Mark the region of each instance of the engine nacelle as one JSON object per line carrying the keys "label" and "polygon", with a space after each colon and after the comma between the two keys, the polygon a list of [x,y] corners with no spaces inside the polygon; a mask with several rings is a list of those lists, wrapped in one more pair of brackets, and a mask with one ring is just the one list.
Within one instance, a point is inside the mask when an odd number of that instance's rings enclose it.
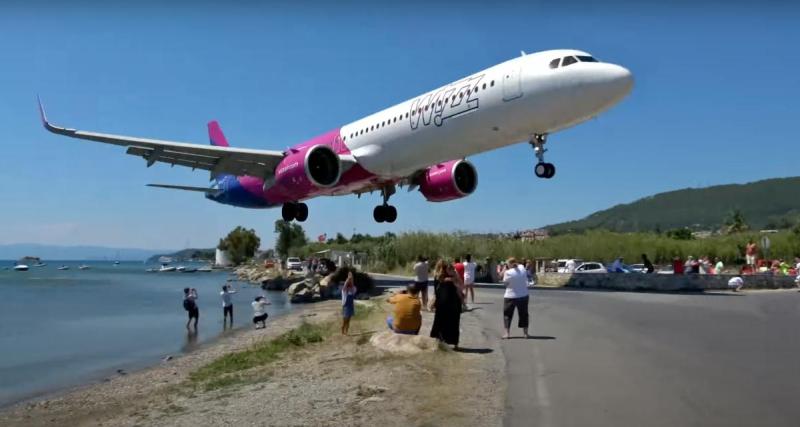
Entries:
{"label": "engine nacelle", "polygon": [[301,192],[315,188],[329,188],[335,186],[341,177],[342,169],[339,156],[327,145],[308,146],[286,156],[278,165],[275,170],[274,185],[300,194]]}
{"label": "engine nacelle", "polygon": [[428,201],[435,202],[440,202],[452,200],[467,196],[474,192],[477,186],[477,172],[473,165],[465,160],[455,160],[443,163],[429,167],[421,178],[419,184],[419,190]]}

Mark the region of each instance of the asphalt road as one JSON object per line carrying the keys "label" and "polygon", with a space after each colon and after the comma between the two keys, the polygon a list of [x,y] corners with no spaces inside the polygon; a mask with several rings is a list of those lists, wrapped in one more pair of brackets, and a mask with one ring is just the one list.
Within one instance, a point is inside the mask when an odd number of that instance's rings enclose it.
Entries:
{"label": "asphalt road", "polygon": [[[800,419],[800,293],[783,291],[706,294],[669,294],[536,289],[531,304],[533,339],[511,339],[500,344],[506,359],[508,387],[504,425],[514,426],[799,426]],[[502,325],[502,291],[480,290],[473,314],[481,318],[489,333],[500,337]],[[512,327],[512,335],[521,336],[521,330]]]}

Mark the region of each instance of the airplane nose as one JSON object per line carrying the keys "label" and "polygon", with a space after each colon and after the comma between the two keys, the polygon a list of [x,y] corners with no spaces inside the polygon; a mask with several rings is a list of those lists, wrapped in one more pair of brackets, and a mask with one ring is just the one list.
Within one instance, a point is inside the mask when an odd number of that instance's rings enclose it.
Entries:
{"label": "airplane nose", "polygon": [[615,93],[621,98],[625,96],[631,92],[633,85],[633,77],[631,72],[627,69],[621,66],[613,64],[609,64],[606,72],[607,76],[607,80]]}

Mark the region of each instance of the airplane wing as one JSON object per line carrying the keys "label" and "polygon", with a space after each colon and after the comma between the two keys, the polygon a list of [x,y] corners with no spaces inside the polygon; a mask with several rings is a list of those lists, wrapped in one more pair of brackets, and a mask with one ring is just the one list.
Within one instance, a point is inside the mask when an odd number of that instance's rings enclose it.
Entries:
{"label": "airplane wing", "polygon": [[51,124],[47,119],[40,99],[39,108],[41,119],[45,128],[50,132],[75,138],[128,147],[126,153],[144,158],[147,162],[148,167],[158,162],[211,171],[215,174],[227,174],[239,176],[247,175],[264,178],[271,177],[274,173],[275,168],[284,157],[284,152],[278,151],[249,149],[185,143],[98,133],[62,127]]}

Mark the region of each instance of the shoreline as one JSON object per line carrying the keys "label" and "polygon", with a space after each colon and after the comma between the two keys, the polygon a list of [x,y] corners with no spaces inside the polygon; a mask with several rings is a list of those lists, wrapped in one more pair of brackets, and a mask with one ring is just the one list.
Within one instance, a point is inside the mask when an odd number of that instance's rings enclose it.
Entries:
{"label": "shoreline", "polygon": [[[168,375],[162,382],[167,385],[178,382],[188,376],[189,371],[223,354],[245,348],[254,342],[274,337],[294,327],[295,323],[300,323],[307,318],[318,315],[317,311],[324,313],[326,307],[322,304],[306,305],[274,317],[268,320],[267,328],[257,330],[243,325],[232,329],[230,333],[220,334],[209,340],[199,344],[187,352],[180,351],[169,360],[135,363],[133,367],[121,368],[125,374],[105,371],[86,381],[38,393],[0,406],[0,424],[13,423],[13,418],[34,408],[48,407],[69,402],[76,399],[83,400],[86,395],[98,394],[102,396],[107,389],[130,389],[134,384],[147,378]],[[30,420],[21,424],[27,425]],[[6,417],[13,417],[10,421]]]}

